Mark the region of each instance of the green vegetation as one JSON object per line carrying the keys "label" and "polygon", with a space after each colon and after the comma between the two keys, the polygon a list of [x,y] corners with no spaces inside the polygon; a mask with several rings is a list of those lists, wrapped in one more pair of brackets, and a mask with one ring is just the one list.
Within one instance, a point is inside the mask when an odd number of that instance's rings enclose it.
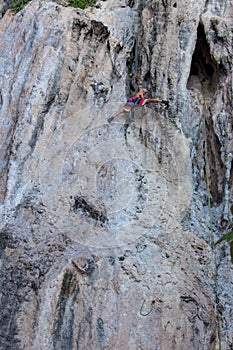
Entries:
{"label": "green vegetation", "polygon": [[130,55],[130,56],[127,57],[127,61],[126,62],[128,69],[128,74],[131,75],[133,70],[133,66],[135,59],[134,53],[132,51]]}
{"label": "green vegetation", "polygon": [[216,245],[223,241],[227,241],[229,243],[230,247],[231,262],[233,265],[233,230],[230,231],[222,236],[215,244]]}
{"label": "green vegetation", "polygon": [[84,9],[90,6],[94,6],[96,4],[96,0],[71,0],[68,2],[68,6],[72,6],[72,7]]}
{"label": "green vegetation", "polygon": [[[230,231],[223,235],[222,236],[215,244],[216,245],[224,241],[226,241],[230,246],[231,263],[233,264],[233,230]],[[232,203],[230,209],[232,216],[233,214],[233,204]]]}
{"label": "green vegetation", "polygon": [[[70,6],[72,7],[84,9],[90,6],[95,6],[97,1],[98,0],[68,0],[65,6]],[[14,12],[16,13],[23,9],[27,3],[28,3],[32,0],[19,0],[14,3],[13,3],[11,7]]]}
{"label": "green vegetation", "polygon": [[30,0],[19,0],[17,1],[11,5],[12,10],[16,13],[23,9],[26,4],[30,2]]}

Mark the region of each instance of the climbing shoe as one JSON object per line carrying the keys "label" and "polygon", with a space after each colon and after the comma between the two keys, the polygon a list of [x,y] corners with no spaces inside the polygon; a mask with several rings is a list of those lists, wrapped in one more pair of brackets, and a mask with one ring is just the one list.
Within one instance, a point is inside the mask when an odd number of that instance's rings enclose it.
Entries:
{"label": "climbing shoe", "polygon": [[169,101],[167,100],[162,100],[161,104],[162,103],[165,104],[166,107],[169,107]]}
{"label": "climbing shoe", "polygon": [[110,117],[106,120],[110,123],[113,121],[114,117],[112,116]]}

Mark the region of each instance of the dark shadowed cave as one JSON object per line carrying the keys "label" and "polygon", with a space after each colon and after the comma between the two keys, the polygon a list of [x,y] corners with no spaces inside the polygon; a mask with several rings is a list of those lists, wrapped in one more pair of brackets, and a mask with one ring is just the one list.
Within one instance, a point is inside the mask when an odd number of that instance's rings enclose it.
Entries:
{"label": "dark shadowed cave", "polygon": [[188,89],[197,88],[202,92],[205,97],[212,96],[217,89],[219,82],[220,71],[218,63],[211,57],[209,45],[207,41],[203,24],[199,23],[197,31],[197,37],[196,46],[193,54],[191,66],[190,73],[187,85]]}

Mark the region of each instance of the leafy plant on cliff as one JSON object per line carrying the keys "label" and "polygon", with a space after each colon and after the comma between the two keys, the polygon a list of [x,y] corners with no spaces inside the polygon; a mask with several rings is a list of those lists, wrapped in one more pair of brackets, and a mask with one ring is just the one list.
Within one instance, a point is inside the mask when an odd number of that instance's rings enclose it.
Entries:
{"label": "leafy plant on cliff", "polygon": [[228,242],[230,246],[230,249],[231,261],[233,265],[233,230],[231,231],[230,231],[222,236],[215,244],[216,245],[223,241],[227,241]]}
{"label": "leafy plant on cliff", "polygon": [[[222,242],[222,241],[226,241],[230,246],[231,263],[233,264],[233,230],[232,230],[228,232],[221,237],[215,244],[216,245]],[[231,211],[232,216],[233,214],[233,205],[232,204],[230,209]]]}
{"label": "leafy plant on cliff", "polygon": [[[61,3],[62,5],[69,6],[73,7],[78,8],[84,9],[90,6],[95,6],[97,1],[98,0],[69,0],[69,1],[65,3]],[[32,0],[19,0],[17,1],[11,5],[12,10],[16,13],[23,9],[27,3],[28,3]]]}
{"label": "leafy plant on cliff", "polygon": [[11,5],[12,10],[16,13],[23,9],[26,4],[30,2],[30,0],[19,0],[17,1]]}
{"label": "leafy plant on cliff", "polygon": [[96,4],[96,0],[69,0],[68,4],[73,7],[78,8],[84,9],[90,6],[94,6]]}

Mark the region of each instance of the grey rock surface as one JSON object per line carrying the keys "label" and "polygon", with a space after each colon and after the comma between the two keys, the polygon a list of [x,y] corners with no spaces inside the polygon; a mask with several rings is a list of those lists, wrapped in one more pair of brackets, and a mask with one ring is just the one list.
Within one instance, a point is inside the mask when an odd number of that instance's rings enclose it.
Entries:
{"label": "grey rock surface", "polygon": [[[233,277],[228,244],[214,247],[214,242],[233,224],[230,209],[233,193],[232,170],[232,78],[233,0],[159,1],[100,1],[100,8],[74,9],[54,2],[34,0],[15,16],[8,10],[0,21],[0,131],[1,135],[0,158],[0,221],[1,225],[0,248],[1,279],[0,292],[0,349],[51,350],[55,349],[116,350],[231,350],[233,345],[233,304],[232,291]],[[146,87],[150,96],[170,100],[169,109],[160,104],[134,108],[130,113],[123,112],[110,124],[106,119],[122,106],[127,98],[141,87]]]}

